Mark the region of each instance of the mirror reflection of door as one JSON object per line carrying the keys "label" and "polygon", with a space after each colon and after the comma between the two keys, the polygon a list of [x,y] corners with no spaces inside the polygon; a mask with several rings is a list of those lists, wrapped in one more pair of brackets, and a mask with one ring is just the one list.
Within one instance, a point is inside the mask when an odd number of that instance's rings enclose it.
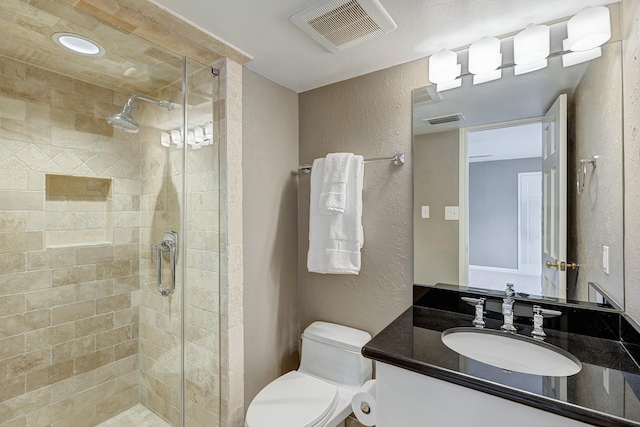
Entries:
{"label": "mirror reflection of door", "polygon": [[467,280],[468,286],[490,289],[503,290],[506,283],[515,283],[518,292],[536,295],[542,295],[542,121],[537,121],[502,123],[476,129],[466,129],[467,151],[468,194],[467,198],[468,261]]}
{"label": "mirror reflection of door", "polygon": [[469,251],[462,256],[468,260],[467,271],[461,272],[460,277],[466,277],[468,286],[502,291],[507,283],[514,283],[518,293],[563,298],[566,293],[566,272],[558,265],[566,259],[567,235],[567,173],[566,169],[567,147],[567,97],[563,93],[556,101],[545,116],[539,120],[509,122],[467,130],[466,139],[468,190],[463,203],[467,203],[466,227],[468,242],[459,246]]}
{"label": "mirror reflection of door", "polygon": [[542,262],[544,266],[542,282],[542,295],[560,298],[566,298],[566,270],[560,264],[566,262],[567,250],[567,96],[562,94],[556,100],[545,116],[542,130],[543,142],[543,243]]}

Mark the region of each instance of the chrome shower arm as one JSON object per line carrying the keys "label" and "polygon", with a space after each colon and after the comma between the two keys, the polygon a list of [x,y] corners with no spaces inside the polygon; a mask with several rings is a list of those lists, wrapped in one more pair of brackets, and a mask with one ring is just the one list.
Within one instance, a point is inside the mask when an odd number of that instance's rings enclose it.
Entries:
{"label": "chrome shower arm", "polygon": [[138,99],[152,103],[156,104],[159,106],[166,108],[170,111],[174,109],[174,105],[171,101],[167,101],[161,100],[144,95],[132,95],[127,102],[123,109],[124,112],[131,113],[132,109],[132,105],[134,100]]}
{"label": "chrome shower arm", "polygon": [[170,110],[174,110],[174,106],[173,102],[161,100],[143,95],[134,94],[130,97],[120,113],[111,116],[107,118],[107,122],[116,128],[125,132],[134,133],[139,132],[139,126],[134,119],[132,115],[133,111],[133,102],[137,99],[152,103]]}

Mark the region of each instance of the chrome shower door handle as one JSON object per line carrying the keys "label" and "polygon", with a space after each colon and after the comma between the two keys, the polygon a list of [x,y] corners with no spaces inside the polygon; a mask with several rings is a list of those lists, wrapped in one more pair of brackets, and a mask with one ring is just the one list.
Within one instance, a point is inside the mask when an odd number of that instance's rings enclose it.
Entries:
{"label": "chrome shower door handle", "polygon": [[[175,292],[176,280],[176,268],[178,249],[178,236],[176,232],[172,231],[166,231],[160,244],[152,246],[152,255],[151,259],[153,263],[154,257],[155,256],[157,260],[157,287],[162,296],[170,296]],[[165,288],[162,282],[162,262],[163,258],[170,262],[170,286]]]}

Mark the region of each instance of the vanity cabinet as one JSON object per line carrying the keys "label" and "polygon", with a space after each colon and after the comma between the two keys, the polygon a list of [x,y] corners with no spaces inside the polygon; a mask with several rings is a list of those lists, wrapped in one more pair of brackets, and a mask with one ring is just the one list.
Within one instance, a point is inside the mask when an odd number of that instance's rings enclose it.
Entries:
{"label": "vanity cabinet", "polygon": [[377,382],[378,427],[418,426],[433,427],[473,426],[510,427],[516,425],[520,427],[581,427],[591,425],[501,398],[465,387],[384,363],[378,362],[376,366]]}
{"label": "vanity cabinet", "polygon": [[[544,308],[560,311],[561,315],[545,320],[545,342],[565,351],[581,362],[582,369],[573,375],[561,376],[537,375],[505,370],[455,352],[442,341],[442,333],[453,328],[472,328],[476,309],[461,298],[486,298],[486,330],[499,331],[503,319],[492,314],[492,307],[502,302],[502,297],[491,294],[456,290],[444,285],[415,289],[414,305],[405,311],[362,348],[363,355],[375,361],[377,368],[378,427],[459,427],[467,426],[498,427],[557,426],[640,427],[640,364],[640,330],[621,313],[589,307],[543,304]],[[518,336],[531,337],[532,328],[532,301],[516,299],[514,309]]]}

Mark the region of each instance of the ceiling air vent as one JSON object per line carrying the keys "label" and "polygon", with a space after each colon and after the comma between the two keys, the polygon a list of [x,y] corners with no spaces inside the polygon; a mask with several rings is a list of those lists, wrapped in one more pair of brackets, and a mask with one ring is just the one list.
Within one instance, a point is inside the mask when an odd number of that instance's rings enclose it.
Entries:
{"label": "ceiling air vent", "polygon": [[291,21],[311,37],[331,52],[336,53],[369,40],[373,38],[395,30],[397,26],[390,16],[377,0],[323,0],[290,17]]}
{"label": "ceiling air vent", "polygon": [[457,113],[449,115],[423,119],[423,122],[427,123],[431,125],[436,125],[454,122],[464,120],[464,116],[460,113]]}

